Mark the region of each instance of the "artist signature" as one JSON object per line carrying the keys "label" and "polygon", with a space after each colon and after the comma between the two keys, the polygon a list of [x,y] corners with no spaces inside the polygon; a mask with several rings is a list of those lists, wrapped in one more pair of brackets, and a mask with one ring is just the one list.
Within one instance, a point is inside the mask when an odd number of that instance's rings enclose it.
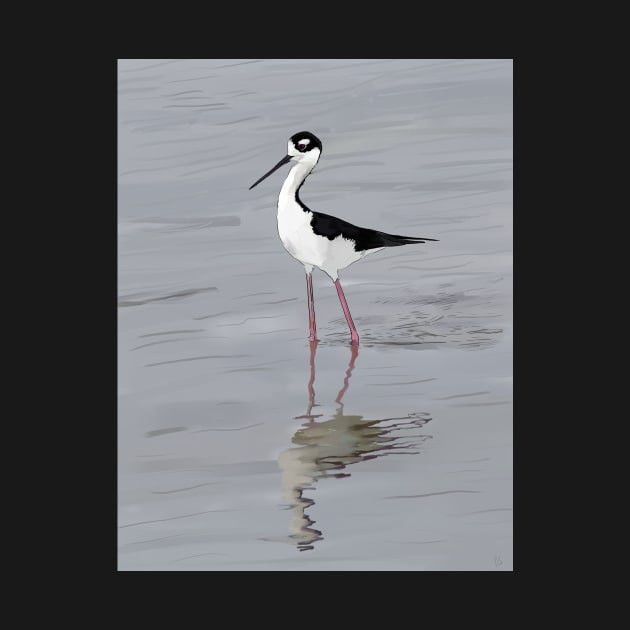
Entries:
{"label": "artist signature", "polygon": [[494,561],[495,567],[501,566],[503,563],[502,559],[501,559],[500,555],[496,554],[494,556]]}

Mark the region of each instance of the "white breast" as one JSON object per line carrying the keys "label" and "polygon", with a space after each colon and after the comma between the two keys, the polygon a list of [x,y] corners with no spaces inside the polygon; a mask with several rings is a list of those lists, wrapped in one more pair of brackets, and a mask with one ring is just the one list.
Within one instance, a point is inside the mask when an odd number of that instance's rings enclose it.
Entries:
{"label": "white breast", "polygon": [[291,255],[304,264],[320,267],[326,256],[326,239],[316,236],[313,232],[310,224],[312,213],[303,210],[299,204],[293,199],[281,199],[278,205],[278,233],[285,248]]}

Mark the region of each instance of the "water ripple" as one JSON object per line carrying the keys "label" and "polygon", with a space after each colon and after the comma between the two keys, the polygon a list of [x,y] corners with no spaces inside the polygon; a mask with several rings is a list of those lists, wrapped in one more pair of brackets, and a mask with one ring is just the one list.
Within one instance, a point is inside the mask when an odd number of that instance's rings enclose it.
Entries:
{"label": "water ripple", "polygon": [[463,493],[479,493],[479,491],[463,490],[448,490],[450,491],[435,492],[423,494],[413,495],[399,495],[383,497],[386,499],[397,499],[416,498],[420,498],[450,494]]}
{"label": "water ripple", "polygon": [[159,362],[155,363],[146,364],[145,367],[150,367],[154,366],[171,364],[194,361],[212,359],[218,359],[241,358],[249,357],[253,355],[238,354],[233,355],[209,355],[193,357],[179,359]]}
{"label": "water ripple", "polygon": [[213,291],[218,291],[217,287],[206,287],[206,288],[182,290],[167,295],[142,299],[129,299],[140,295],[137,294],[126,296],[119,298],[118,307],[126,307],[142,305],[167,300],[191,296],[192,295]]}

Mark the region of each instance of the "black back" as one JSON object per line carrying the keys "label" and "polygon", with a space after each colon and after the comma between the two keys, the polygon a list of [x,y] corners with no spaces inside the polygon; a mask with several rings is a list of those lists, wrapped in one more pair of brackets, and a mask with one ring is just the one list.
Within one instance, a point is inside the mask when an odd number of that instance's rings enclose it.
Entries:
{"label": "black back", "polygon": [[303,209],[312,212],[313,216],[310,225],[316,235],[325,237],[332,241],[339,236],[354,241],[354,251],[363,251],[377,248],[399,246],[437,240],[433,239],[394,235],[366,228],[361,228],[343,220],[326,214],[311,211],[300,203]]}

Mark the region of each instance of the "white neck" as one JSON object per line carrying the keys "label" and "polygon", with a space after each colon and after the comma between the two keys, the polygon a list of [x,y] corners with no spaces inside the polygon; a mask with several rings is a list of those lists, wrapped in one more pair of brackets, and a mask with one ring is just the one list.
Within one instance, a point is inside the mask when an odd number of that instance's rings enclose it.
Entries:
{"label": "white neck", "polygon": [[295,200],[295,195],[298,189],[305,179],[311,172],[315,165],[313,164],[299,163],[295,163],[291,169],[281,189],[279,199],[279,206],[284,201],[291,201]]}

